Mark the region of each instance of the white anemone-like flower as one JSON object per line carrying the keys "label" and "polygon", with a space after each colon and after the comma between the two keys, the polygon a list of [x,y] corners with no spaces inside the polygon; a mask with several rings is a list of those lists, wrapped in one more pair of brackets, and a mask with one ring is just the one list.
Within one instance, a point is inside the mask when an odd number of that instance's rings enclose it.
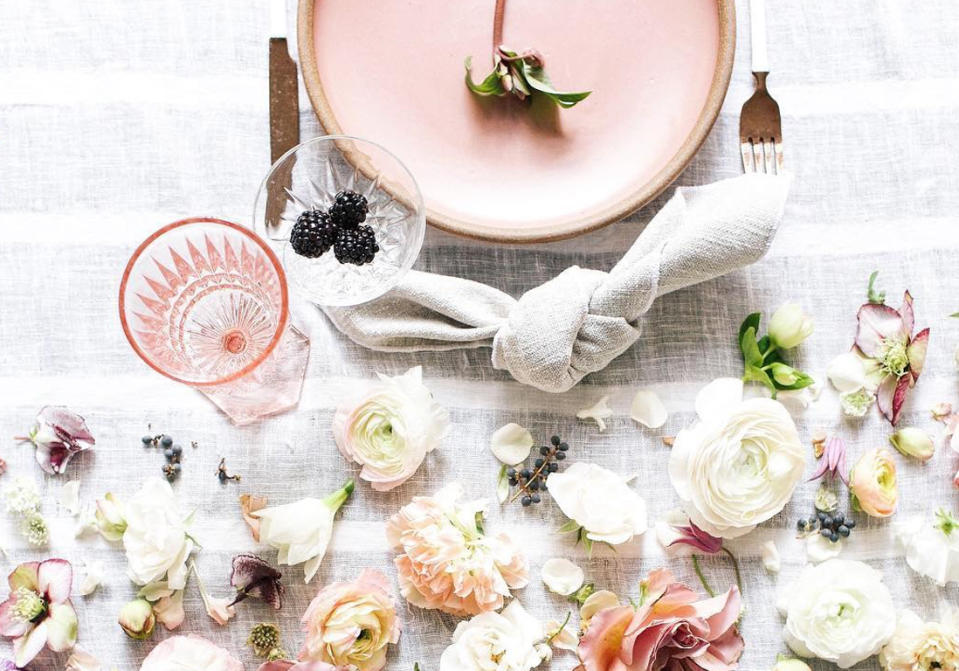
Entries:
{"label": "white anemone-like flower", "polygon": [[581,527],[588,540],[616,545],[626,542],[647,530],[647,515],[645,501],[630,487],[622,476],[592,463],[576,462],[564,471],[551,474],[547,479],[547,487],[553,499],[567,517]]}
{"label": "white anemone-like flower", "polygon": [[725,538],[736,538],[747,533],[782,510],[801,479],[805,462],[805,453],[790,413],[778,402],[768,398],[750,398],[743,401],[743,383],[740,379],[720,378],[706,385],[696,397],[696,410],[699,421],[677,434],[670,456],[669,476],[691,521],[710,535]]}
{"label": "white anemone-like flower", "polygon": [[915,571],[934,580],[938,585],[943,586],[950,582],[959,583],[959,526],[954,517],[944,510],[939,510],[935,522],[917,516],[897,525],[895,529],[897,538],[904,549],[907,563]]}
{"label": "white anemone-like flower", "polygon": [[788,646],[798,655],[804,657],[815,657],[832,662],[845,669],[879,652],[892,636],[895,629],[895,608],[890,592],[883,582],[881,573],[863,562],[838,559],[832,559],[817,565],[806,565],[795,583],[781,593],[778,608],[786,617],[783,635]]}
{"label": "white anemone-like flower", "polygon": [[296,565],[304,562],[304,581],[309,582],[315,574],[331,540],[335,513],[353,492],[354,482],[350,479],[343,487],[323,499],[307,498],[288,504],[252,511],[250,515],[260,520],[259,534],[260,540],[278,550],[277,563],[281,565]]}
{"label": "white anemone-like flower", "polygon": [[543,643],[545,636],[544,626],[526,611],[519,601],[514,600],[499,613],[485,612],[458,624],[453,634],[451,645],[445,649],[440,658],[439,671],[486,671],[493,669],[500,671],[528,671],[537,666],[549,656],[549,647]]}

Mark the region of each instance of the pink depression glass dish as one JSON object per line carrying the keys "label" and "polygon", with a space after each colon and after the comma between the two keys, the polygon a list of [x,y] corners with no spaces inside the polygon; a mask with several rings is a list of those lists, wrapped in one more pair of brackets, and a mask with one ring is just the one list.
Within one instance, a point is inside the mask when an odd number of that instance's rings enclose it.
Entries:
{"label": "pink depression glass dish", "polygon": [[251,231],[234,223],[210,218],[190,218],[170,224],[153,233],[134,252],[123,274],[119,294],[120,318],[126,337],[137,354],[153,369],[170,378],[200,390],[234,422],[241,425],[294,407],[299,400],[309,355],[309,339],[290,324],[288,289],[282,266],[268,245]]}

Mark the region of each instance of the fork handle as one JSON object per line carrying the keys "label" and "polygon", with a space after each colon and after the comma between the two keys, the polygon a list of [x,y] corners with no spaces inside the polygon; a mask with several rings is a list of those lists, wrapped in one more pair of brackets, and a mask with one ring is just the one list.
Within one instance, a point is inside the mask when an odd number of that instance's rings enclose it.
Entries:
{"label": "fork handle", "polygon": [[767,42],[765,0],[749,0],[751,37],[751,59],[753,72],[769,72],[767,49]]}

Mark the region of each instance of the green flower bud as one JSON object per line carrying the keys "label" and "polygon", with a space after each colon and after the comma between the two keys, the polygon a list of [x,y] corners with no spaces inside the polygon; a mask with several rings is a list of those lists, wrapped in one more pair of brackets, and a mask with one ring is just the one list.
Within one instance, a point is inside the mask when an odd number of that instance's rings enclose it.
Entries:
{"label": "green flower bud", "polygon": [[770,371],[774,380],[780,385],[786,387],[790,387],[795,384],[801,379],[802,375],[799,371],[783,363],[776,362],[770,365]]}
{"label": "green flower bud", "polygon": [[156,622],[155,616],[151,603],[144,599],[136,599],[125,604],[119,614],[118,622],[126,634],[131,638],[138,640],[143,640],[148,638],[152,635]]}
{"label": "green flower bud", "polygon": [[772,342],[781,349],[790,349],[797,346],[813,332],[813,322],[797,303],[786,303],[776,310],[769,322],[768,334]]}
{"label": "green flower bud", "polygon": [[916,428],[907,427],[897,430],[889,439],[890,443],[903,455],[912,457],[925,461],[932,457],[935,451],[935,445],[933,440],[926,431]]}
{"label": "green flower bud", "polygon": [[811,669],[806,663],[799,659],[786,657],[780,654],[777,658],[777,662],[771,671],[811,671]]}

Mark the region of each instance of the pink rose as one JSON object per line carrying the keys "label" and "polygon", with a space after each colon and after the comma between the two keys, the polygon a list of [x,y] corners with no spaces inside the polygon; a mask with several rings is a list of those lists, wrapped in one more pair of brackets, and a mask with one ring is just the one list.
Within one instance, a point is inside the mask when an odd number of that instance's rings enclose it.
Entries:
{"label": "pink rose", "polygon": [[[355,667],[360,671],[378,671],[385,666],[388,644],[397,642],[400,635],[400,627],[386,577],[376,571],[367,569],[353,582],[340,582],[331,584],[321,590],[310,604],[302,618],[306,638],[299,656],[300,661],[326,662],[330,664]],[[301,671],[317,671],[305,668]]]}
{"label": "pink rose", "polygon": [[673,576],[668,570],[660,569],[652,572],[643,584],[645,598],[638,607],[627,605],[608,607],[593,615],[579,644],[578,653],[582,663],[577,671],[729,671],[736,668],[745,644],[735,625],[741,610],[740,592],[734,585],[726,594],[697,602],[697,594],[682,583],[673,582]]}
{"label": "pink rose", "polygon": [[527,560],[507,534],[487,535],[476,520],[483,515],[485,503],[480,500],[457,503],[462,489],[455,483],[442,489],[432,497],[416,497],[387,522],[387,536],[390,546],[401,553],[393,560],[399,575],[401,592],[410,603],[422,608],[437,609],[459,616],[472,615],[500,609],[513,589],[525,587],[529,580]]}
{"label": "pink rose", "polygon": [[174,636],[163,641],[154,648],[143,662],[140,671],[205,671],[244,671],[242,663],[225,650],[198,636],[189,635],[187,636]]}

